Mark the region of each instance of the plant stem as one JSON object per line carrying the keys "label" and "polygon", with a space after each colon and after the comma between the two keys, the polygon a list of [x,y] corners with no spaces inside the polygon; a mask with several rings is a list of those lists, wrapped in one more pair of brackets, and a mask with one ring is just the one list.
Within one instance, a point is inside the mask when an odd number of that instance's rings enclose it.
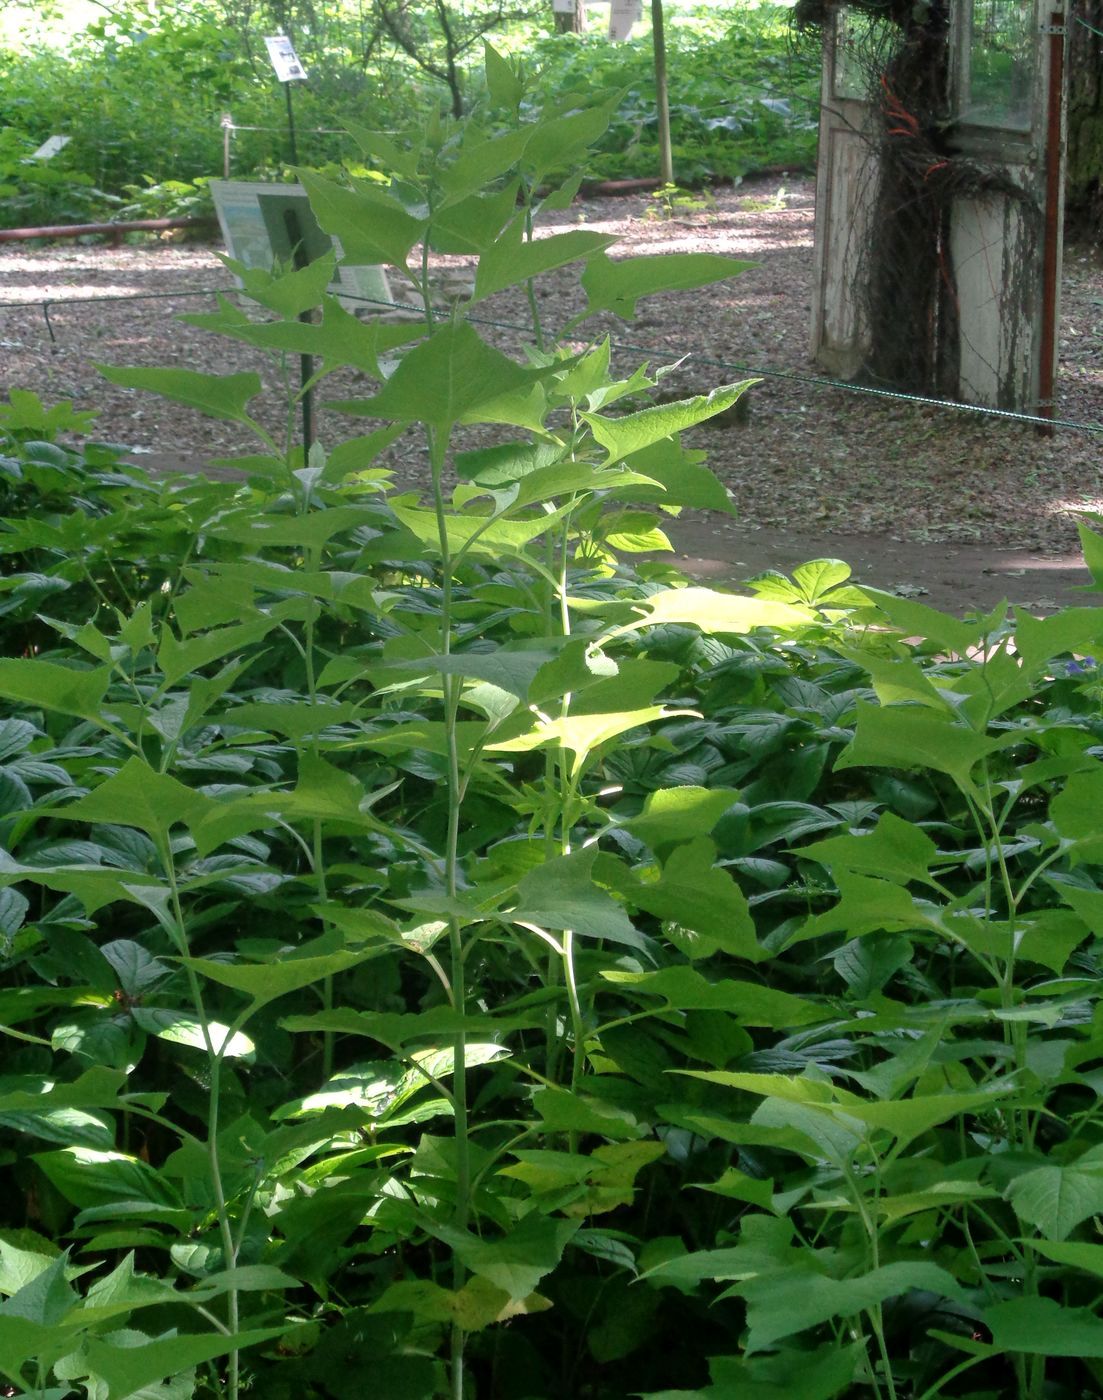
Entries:
{"label": "plant stem", "polygon": [[[459,826],[462,793],[457,728],[461,678],[451,674],[442,675],[445,720],[448,811],[445,857],[445,885],[449,900],[457,897]],[[452,1224],[457,1230],[465,1231],[469,1221],[470,1165],[465,1031],[457,1030],[453,1043],[453,1080],[454,1138],[456,1154],[456,1201]],[[453,614],[452,558],[449,542],[442,479],[449,438],[436,426],[427,428],[432,487],[442,571],[441,648],[443,656],[450,655]],[[454,913],[449,915],[450,977],[454,1009],[462,1016],[466,1003],[466,973],[460,922]],[[451,1400],[463,1400],[465,1333],[457,1321],[451,1328]],[[457,1253],[452,1254],[452,1287],[457,1292],[463,1287],[467,1272]]]}
{"label": "plant stem", "polygon": [[[216,1051],[212,1041],[202,992],[197,973],[185,962],[185,972],[193,1005],[200,1027],[207,1056],[210,1079],[208,1101],[208,1167],[223,1251],[223,1266],[230,1271],[236,1266],[237,1255],[221,1171],[218,1143],[221,1079],[222,1046]],[[159,842],[161,859],[169,885],[177,943],[182,956],[188,957],[189,948],[176,869],[170,841],[167,832]],[[228,1400],[238,1400],[240,1389],[240,1355],[234,1350],[228,1356]],[[239,1295],[236,1287],[227,1291],[228,1331],[235,1335],[239,1330]],[[228,1030],[222,1044],[229,1042]]]}

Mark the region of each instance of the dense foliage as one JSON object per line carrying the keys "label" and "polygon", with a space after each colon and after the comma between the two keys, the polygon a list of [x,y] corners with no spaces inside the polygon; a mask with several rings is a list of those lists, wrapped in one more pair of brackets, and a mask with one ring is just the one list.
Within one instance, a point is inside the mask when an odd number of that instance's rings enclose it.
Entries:
{"label": "dense foliage", "polygon": [[[233,174],[238,178],[280,175],[288,158],[284,96],[258,46],[258,21],[241,18],[232,3],[200,4],[190,0],[154,5],[133,0],[96,20],[68,43],[12,37],[0,51],[0,223],[15,226],[208,211],[204,182],[223,173],[222,114],[228,111],[242,129],[233,136]],[[672,7],[669,22],[671,105],[676,180],[687,184],[780,164],[807,168],[815,158],[819,58],[790,50],[787,6],[770,4],[751,9]],[[355,113],[360,123],[386,130],[449,106],[449,91],[382,32],[373,38],[360,6],[334,6],[325,21],[293,29],[311,77],[294,92],[300,160],[315,165],[356,158],[355,148],[337,128],[339,113]],[[612,44],[598,25],[584,36],[550,34],[550,8],[538,22],[517,18],[505,25],[506,42],[541,70],[540,95],[548,101],[606,85],[624,90],[614,123],[590,155],[588,173],[598,178],[658,176],[656,105],[650,35],[645,26],[629,44]],[[485,96],[479,49],[460,55],[458,80],[470,102]],[[441,67],[429,6],[414,32],[418,51],[435,71]],[[72,135],[70,145],[50,162],[31,161],[30,152],[56,131]]]}
{"label": "dense foliage", "polygon": [[[410,141],[357,132],[399,178],[353,189],[308,176],[317,215],[351,252],[405,267],[427,293],[423,328],[361,322],[325,293],[332,265],[247,279],[252,315],[227,299],[208,327],[272,352],[360,367],[379,388],[338,406],[370,429],[326,450],[274,442],[249,416],[257,375],[108,369],[110,378],[257,428],[242,483],[150,479],[109,444],[61,445],[88,424],[23,392],[2,409],[0,907],[2,939],[0,1129],[10,1182],[0,1232],[0,1371],[20,1394],[100,1400],[266,1397],[624,1397],[1078,1397],[1100,1389],[1103,1151],[1099,1112],[1103,694],[1095,665],[1103,608],[960,619],[849,585],[846,565],[823,559],[738,596],[690,586],[664,565],[622,566],[617,555],[661,547],[663,513],[729,502],[679,432],[734,402],[745,386],[626,412],[649,378],[610,379],[607,342],[567,352],[538,327],[521,363],[482,342],[460,308],[437,320],[417,247],[467,248],[480,258],[472,301],[578,262],[590,308],[632,316],[639,297],[739,274],[742,264],[698,254],[609,260],[604,236],[580,229],[532,241],[533,202],[554,161],[599,139],[612,108],[596,93],[586,111],[547,109],[505,138],[443,124]],[[433,499],[394,494],[374,460],[384,442],[414,424],[431,455]],[[527,94],[516,68],[488,51],[492,96],[519,111]],[[457,424],[502,425],[500,446],[456,454]],[[1102,587],[1103,538],[1084,534]]]}

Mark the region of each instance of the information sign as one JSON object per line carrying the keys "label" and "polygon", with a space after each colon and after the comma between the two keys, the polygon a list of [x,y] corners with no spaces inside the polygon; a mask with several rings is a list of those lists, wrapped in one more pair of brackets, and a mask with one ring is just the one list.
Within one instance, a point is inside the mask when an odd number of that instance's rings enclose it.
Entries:
{"label": "information sign", "polygon": [[633,27],[642,17],[641,0],[611,0],[608,36],[612,41],[621,42],[629,39]]}
{"label": "information sign", "polygon": [[[277,265],[290,265],[294,261],[295,249],[291,229],[297,230],[306,262],[313,261],[333,250],[339,259],[344,255],[339,241],[320,229],[303,187],[296,184],[265,184],[257,182],[212,180],[209,185],[228,254],[248,269],[259,268],[269,272]],[[373,303],[393,303],[393,296],[383,267],[339,265],[330,288],[347,311]]]}
{"label": "information sign", "polygon": [[264,38],[271,63],[280,82],[306,80],[307,74],[295,51],[293,45],[287,36],[279,35]]}

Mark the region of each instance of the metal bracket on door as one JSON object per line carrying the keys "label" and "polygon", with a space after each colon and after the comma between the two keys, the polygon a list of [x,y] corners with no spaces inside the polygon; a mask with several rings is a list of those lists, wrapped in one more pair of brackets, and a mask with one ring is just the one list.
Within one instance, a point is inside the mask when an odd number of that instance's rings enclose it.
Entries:
{"label": "metal bracket on door", "polygon": [[1061,36],[1065,36],[1067,32],[1067,27],[1063,24],[1044,24],[1039,27],[1039,33],[1043,35]]}

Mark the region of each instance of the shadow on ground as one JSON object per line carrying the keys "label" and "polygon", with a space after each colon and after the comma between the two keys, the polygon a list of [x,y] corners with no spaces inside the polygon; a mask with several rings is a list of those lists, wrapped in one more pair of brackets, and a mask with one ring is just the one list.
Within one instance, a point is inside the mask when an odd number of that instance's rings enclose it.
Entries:
{"label": "shadow on ground", "polygon": [[[1043,554],[979,544],[898,541],[887,537],[746,527],[720,514],[703,512],[663,525],[675,549],[675,561],[687,574],[701,581],[733,586],[769,569],[787,573],[806,561],[835,557],[851,565],[854,581],[919,599],[940,610],[958,613],[989,609],[1005,599],[1040,614],[1070,606],[1092,604],[1098,599],[1071,590],[1092,582],[1080,554]],[[169,472],[194,470],[195,460],[178,454],[155,453],[138,455],[132,460],[149,470]],[[228,479],[240,475],[235,470],[205,465],[207,473]],[[642,556],[667,561],[670,554]]]}

